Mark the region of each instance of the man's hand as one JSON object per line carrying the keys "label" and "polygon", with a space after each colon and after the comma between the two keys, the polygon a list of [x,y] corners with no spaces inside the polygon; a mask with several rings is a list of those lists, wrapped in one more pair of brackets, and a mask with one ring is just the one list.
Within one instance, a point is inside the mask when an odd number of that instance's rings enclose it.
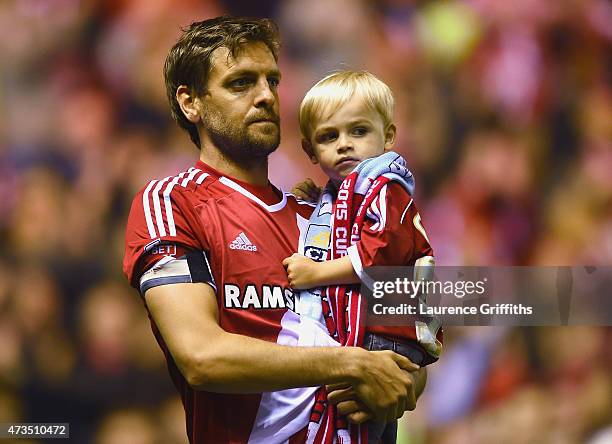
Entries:
{"label": "man's hand", "polygon": [[311,259],[297,253],[294,253],[293,255],[283,260],[282,264],[286,268],[290,287],[296,289],[306,289],[319,286],[318,268],[320,264]]}
{"label": "man's hand", "polygon": [[357,400],[364,404],[343,404],[340,412],[355,413],[352,420],[361,422],[371,418],[366,415],[370,412],[377,421],[388,422],[401,417],[406,410],[412,410],[416,407],[415,380],[410,373],[418,371],[420,367],[412,363],[409,359],[390,351],[378,351],[370,352],[363,350],[366,354],[360,362],[360,367],[355,381],[351,383],[349,388],[333,391],[328,396],[328,400],[335,405],[346,401]]}
{"label": "man's hand", "polygon": [[[328,393],[328,400],[336,406],[340,415],[346,415],[349,421],[353,423],[358,424],[374,419],[373,415],[367,407],[357,396],[355,392],[349,384],[334,384],[326,386]],[[427,373],[425,368],[421,368],[412,372],[405,372],[412,381],[412,383],[408,389],[414,391],[414,397],[417,401],[424,390],[427,377]],[[407,410],[413,410],[416,405],[407,405]],[[410,400],[412,395],[408,395]]]}
{"label": "man's hand", "polygon": [[345,401],[337,401],[336,398],[343,396],[342,390],[351,389],[351,385],[344,383],[328,385],[327,384],[326,389],[328,393],[328,401],[333,404],[335,404],[340,415],[346,415],[349,421],[355,424],[360,424],[374,418],[372,414],[368,409],[363,402],[360,401],[352,390],[353,397]]}
{"label": "man's hand", "polygon": [[322,191],[321,187],[317,186],[312,179],[308,178],[305,180],[295,185],[291,191],[297,198],[307,201],[312,202],[316,202],[319,198]]}

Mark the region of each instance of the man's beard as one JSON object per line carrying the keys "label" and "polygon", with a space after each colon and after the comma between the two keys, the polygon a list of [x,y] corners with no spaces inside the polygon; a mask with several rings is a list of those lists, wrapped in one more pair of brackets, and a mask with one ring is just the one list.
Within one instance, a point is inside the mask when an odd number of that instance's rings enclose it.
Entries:
{"label": "man's beard", "polygon": [[[202,114],[204,129],[208,134],[212,142],[222,153],[235,162],[243,164],[258,163],[266,158],[279,147],[280,140],[280,118],[272,111],[262,111],[256,115],[251,116],[246,119],[247,123],[229,121],[217,110],[207,106]],[[251,123],[263,119],[268,119],[276,123],[255,124]],[[258,125],[265,125],[266,128],[257,129]]]}

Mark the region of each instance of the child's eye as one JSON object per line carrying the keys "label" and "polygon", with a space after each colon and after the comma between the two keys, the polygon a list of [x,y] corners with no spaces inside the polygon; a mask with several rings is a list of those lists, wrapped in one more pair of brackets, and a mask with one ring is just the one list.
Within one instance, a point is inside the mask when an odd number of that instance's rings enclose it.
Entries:
{"label": "child's eye", "polygon": [[336,139],[338,135],[334,132],[326,132],[317,136],[317,141],[320,143],[328,143]]}
{"label": "child's eye", "polygon": [[355,127],[352,132],[356,136],[363,136],[367,134],[368,130],[367,128],[363,127]]}

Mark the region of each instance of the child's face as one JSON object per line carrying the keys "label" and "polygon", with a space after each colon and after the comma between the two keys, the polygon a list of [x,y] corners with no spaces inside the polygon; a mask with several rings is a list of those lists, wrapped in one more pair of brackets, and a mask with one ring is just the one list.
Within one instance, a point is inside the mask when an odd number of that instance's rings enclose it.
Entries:
{"label": "child's face", "polygon": [[361,98],[354,97],[337,110],[329,119],[317,123],[313,130],[311,141],[303,140],[303,147],[313,163],[320,163],[322,169],[334,183],[339,184],[362,160],[380,155],[392,147],[395,136],[395,127],[392,123],[385,128],[382,118],[379,113],[367,106]]}

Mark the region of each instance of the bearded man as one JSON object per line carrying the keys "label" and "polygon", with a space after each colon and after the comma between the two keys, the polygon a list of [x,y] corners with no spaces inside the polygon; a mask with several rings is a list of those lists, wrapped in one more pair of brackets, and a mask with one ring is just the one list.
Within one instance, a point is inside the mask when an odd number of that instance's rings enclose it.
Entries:
{"label": "bearded man", "polygon": [[139,290],[151,320],[153,333],[165,355],[171,376],[185,407],[187,432],[190,443],[303,442],[317,386],[340,383],[351,387],[352,400],[340,399],[339,410],[358,422],[371,416],[389,422],[415,406],[415,388],[409,372],[419,369],[407,359],[390,351],[372,352],[353,347],[340,347],[327,333],[300,318],[295,309],[296,303],[281,261],[295,252],[312,207],[279,190],[268,182],[268,156],[278,147],[280,138],[278,85],[281,77],[277,64],[279,41],[276,25],[269,20],[222,17],[191,24],[171,50],[165,63],[165,79],[173,118],[189,135],[201,154],[193,167],[168,178],[150,181],[134,199],[128,222],[124,271],[133,286]]}

